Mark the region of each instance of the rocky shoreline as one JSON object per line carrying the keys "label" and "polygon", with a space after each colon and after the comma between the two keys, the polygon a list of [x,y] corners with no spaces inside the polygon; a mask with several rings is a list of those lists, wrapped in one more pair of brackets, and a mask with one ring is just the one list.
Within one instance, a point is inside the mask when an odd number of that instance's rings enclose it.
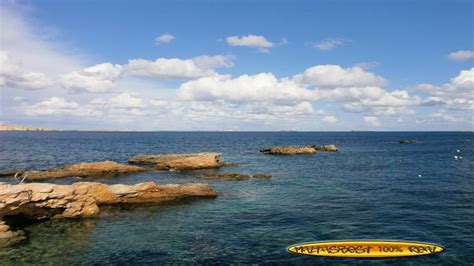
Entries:
{"label": "rocky shoreline", "polygon": [[[77,177],[84,178],[91,178],[112,177],[149,171],[172,170],[190,170],[215,169],[227,166],[234,166],[239,164],[223,162],[220,158],[221,154],[216,152],[201,152],[203,153],[141,155],[133,156],[128,159],[129,164],[123,164],[112,161],[89,162],[74,164],[43,170],[9,170],[0,172],[0,177],[14,177],[21,182],[15,185],[0,182],[0,247],[8,246],[19,242],[26,238],[24,233],[20,230],[11,230],[7,221],[18,219],[33,221],[47,219],[78,218],[86,218],[97,217],[100,212],[100,206],[111,205],[152,203],[156,204],[193,198],[214,198],[219,194],[207,184],[197,183],[159,185],[153,182],[141,183],[133,185],[125,185],[121,184],[109,185],[93,182],[78,182],[68,185],[62,185],[40,182],[50,179]],[[261,153],[278,154],[313,154],[317,151],[338,151],[334,145],[314,146],[281,146],[262,149]],[[262,180],[271,178],[271,174],[256,174],[252,176],[235,172],[225,172],[223,173],[210,173],[199,176],[200,179],[213,180],[247,180],[252,178]]]}
{"label": "rocky shoreline", "polygon": [[154,203],[155,204],[192,198],[212,198],[217,197],[217,193],[207,184],[196,183],[179,185],[175,184],[158,185],[152,182],[129,185],[118,184],[113,185],[91,182],[78,182],[71,185],[61,185],[46,183],[29,183],[14,185],[0,183],[0,246],[5,246],[17,243],[25,238],[21,231],[11,231],[4,220],[5,216],[14,217],[18,219],[37,220],[52,218],[56,219],[67,218],[91,218],[99,215],[101,205],[132,204]]}

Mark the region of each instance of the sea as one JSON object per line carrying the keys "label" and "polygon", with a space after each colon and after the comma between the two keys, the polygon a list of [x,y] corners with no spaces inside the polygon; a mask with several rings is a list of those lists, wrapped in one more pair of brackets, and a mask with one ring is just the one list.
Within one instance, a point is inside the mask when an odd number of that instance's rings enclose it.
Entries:
{"label": "sea", "polygon": [[[75,163],[108,160],[126,163],[129,156],[144,154],[209,152],[221,152],[223,161],[240,163],[240,165],[213,170],[147,172],[110,178],[70,178],[47,181],[62,184],[84,181],[131,184],[152,181],[158,183],[209,183],[220,195],[214,199],[203,199],[159,205],[110,207],[101,209],[100,217],[93,219],[49,220],[24,225],[28,239],[14,246],[0,249],[0,265],[21,264],[74,265],[206,264],[356,265],[474,265],[474,133],[470,132],[93,132],[60,131],[56,132],[0,132],[0,170],[23,169],[43,169]],[[346,259],[308,256],[289,253],[286,248],[294,244],[315,241],[350,240],[363,239],[418,241],[438,244],[445,248],[444,253],[418,257],[375,259]],[[259,153],[260,148],[278,145],[312,145],[335,144],[339,152],[319,152],[313,155],[277,156]],[[238,172],[251,175],[261,173],[273,175],[269,180],[252,179],[237,181],[200,179],[201,175],[213,172]],[[418,144],[398,144],[400,139],[417,139]],[[0,182],[19,183],[14,178],[1,178]]]}

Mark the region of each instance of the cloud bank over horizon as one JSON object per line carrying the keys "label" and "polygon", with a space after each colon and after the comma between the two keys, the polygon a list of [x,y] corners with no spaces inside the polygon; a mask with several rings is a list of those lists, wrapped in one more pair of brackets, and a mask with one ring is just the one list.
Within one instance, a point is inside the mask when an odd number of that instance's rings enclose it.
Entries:
{"label": "cloud bank over horizon", "polygon": [[[315,63],[284,73],[270,69],[261,71],[253,69],[247,71],[241,67],[246,57],[225,51],[209,50],[209,53],[192,56],[140,56],[140,50],[133,56],[119,60],[101,61],[83,52],[70,53],[79,50],[68,42],[55,37],[44,38],[40,24],[33,24],[28,18],[32,11],[24,11],[19,4],[6,4],[2,2],[0,6],[1,23],[0,68],[0,122],[67,129],[193,130],[451,130],[468,130],[473,128],[474,94],[474,67],[468,65],[444,81],[432,83],[428,80],[402,87],[391,86],[392,80],[365,67],[365,63]],[[230,33],[225,39],[228,49],[243,47],[258,49],[253,56],[265,58],[273,55],[269,51],[279,45],[263,35],[255,34],[239,35]],[[325,51],[344,49],[348,42],[341,39],[324,39],[310,47]],[[446,60],[446,54],[438,55],[445,60],[462,63],[473,59],[472,50],[453,50]],[[165,46],[172,48],[176,37],[168,32],[151,39],[158,50]]]}

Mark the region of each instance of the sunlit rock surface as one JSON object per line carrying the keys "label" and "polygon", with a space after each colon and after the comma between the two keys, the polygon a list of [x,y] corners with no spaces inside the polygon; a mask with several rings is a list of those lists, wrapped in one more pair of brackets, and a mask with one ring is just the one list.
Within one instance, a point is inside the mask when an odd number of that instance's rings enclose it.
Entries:
{"label": "sunlit rock surface", "polygon": [[141,164],[150,164],[153,168],[158,169],[175,169],[179,170],[190,169],[198,169],[217,168],[228,165],[220,160],[220,153],[210,152],[204,153],[180,154],[170,154],[148,155],[142,155],[130,157],[129,160],[130,163]]}
{"label": "sunlit rock surface", "polygon": [[59,185],[48,183],[30,183],[14,185],[0,183],[0,245],[8,245],[24,238],[21,231],[12,232],[2,219],[6,216],[13,217],[18,216],[22,219],[37,220],[52,218],[83,218],[94,217],[99,214],[101,205],[127,204],[160,203],[192,198],[199,198],[203,197],[212,198],[217,196],[216,192],[206,184],[193,183],[180,185],[174,184],[158,185],[152,182],[142,183],[134,185],[125,185],[119,184],[113,185],[91,182],[80,182],[70,185]]}

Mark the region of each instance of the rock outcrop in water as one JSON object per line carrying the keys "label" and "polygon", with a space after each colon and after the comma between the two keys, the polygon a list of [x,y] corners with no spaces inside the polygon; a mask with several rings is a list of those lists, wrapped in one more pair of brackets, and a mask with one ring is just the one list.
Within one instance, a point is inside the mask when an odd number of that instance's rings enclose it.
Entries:
{"label": "rock outcrop in water", "polygon": [[399,140],[398,143],[401,144],[416,144],[419,142],[416,140]]}
{"label": "rock outcrop in water", "polygon": [[217,168],[229,165],[229,164],[220,161],[220,153],[208,152],[206,153],[178,154],[171,154],[149,155],[143,155],[130,157],[128,161],[131,163],[140,164],[150,164],[153,168],[161,170],[173,169],[180,170],[203,169],[213,168]]}
{"label": "rock outcrop in water", "polygon": [[26,180],[31,181],[36,181],[50,179],[72,177],[107,177],[114,176],[131,173],[134,173],[146,171],[149,169],[143,167],[121,164],[111,161],[103,161],[99,162],[82,163],[70,165],[60,168],[53,168],[41,171],[35,171],[31,170],[22,172],[22,177],[26,176]]}
{"label": "rock outcrop in water", "polygon": [[283,155],[309,154],[313,154],[317,152],[318,151],[324,151],[333,152],[338,151],[337,147],[335,145],[331,144],[329,145],[325,145],[319,146],[321,145],[303,146],[278,146],[267,148],[261,149],[260,152],[268,154]]}
{"label": "rock outcrop in water", "polygon": [[314,147],[308,146],[275,146],[277,147],[265,148],[260,150],[260,152],[268,154],[281,155],[288,155],[307,154],[312,154],[316,153],[316,149]]}
{"label": "rock outcrop in water", "polygon": [[0,246],[10,245],[24,239],[22,231],[10,231],[8,226],[2,219],[6,217],[21,217],[21,219],[38,220],[50,218],[83,218],[94,217],[99,214],[101,205],[127,204],[160,203],[190,198],[208,197],[212,198],[217,196],[216,192],[206,184],[200,184],[196,183],[179,185],[175,184],[159,185],[153,182],[141,183],[134,185],[109,185],[91,182],[80,182],[70,185],[61,185],[46,183],[32,183],[13,185],[0,182]]}
{"label": "rock outcrop in water", "polygon": [[338,151],[337,147],[333,144],[328,144],[330,145],[321,145],[323,146],[318,145],[314,145],[311,147],[313,147],[318,151],[324,151],[333,152]]}

